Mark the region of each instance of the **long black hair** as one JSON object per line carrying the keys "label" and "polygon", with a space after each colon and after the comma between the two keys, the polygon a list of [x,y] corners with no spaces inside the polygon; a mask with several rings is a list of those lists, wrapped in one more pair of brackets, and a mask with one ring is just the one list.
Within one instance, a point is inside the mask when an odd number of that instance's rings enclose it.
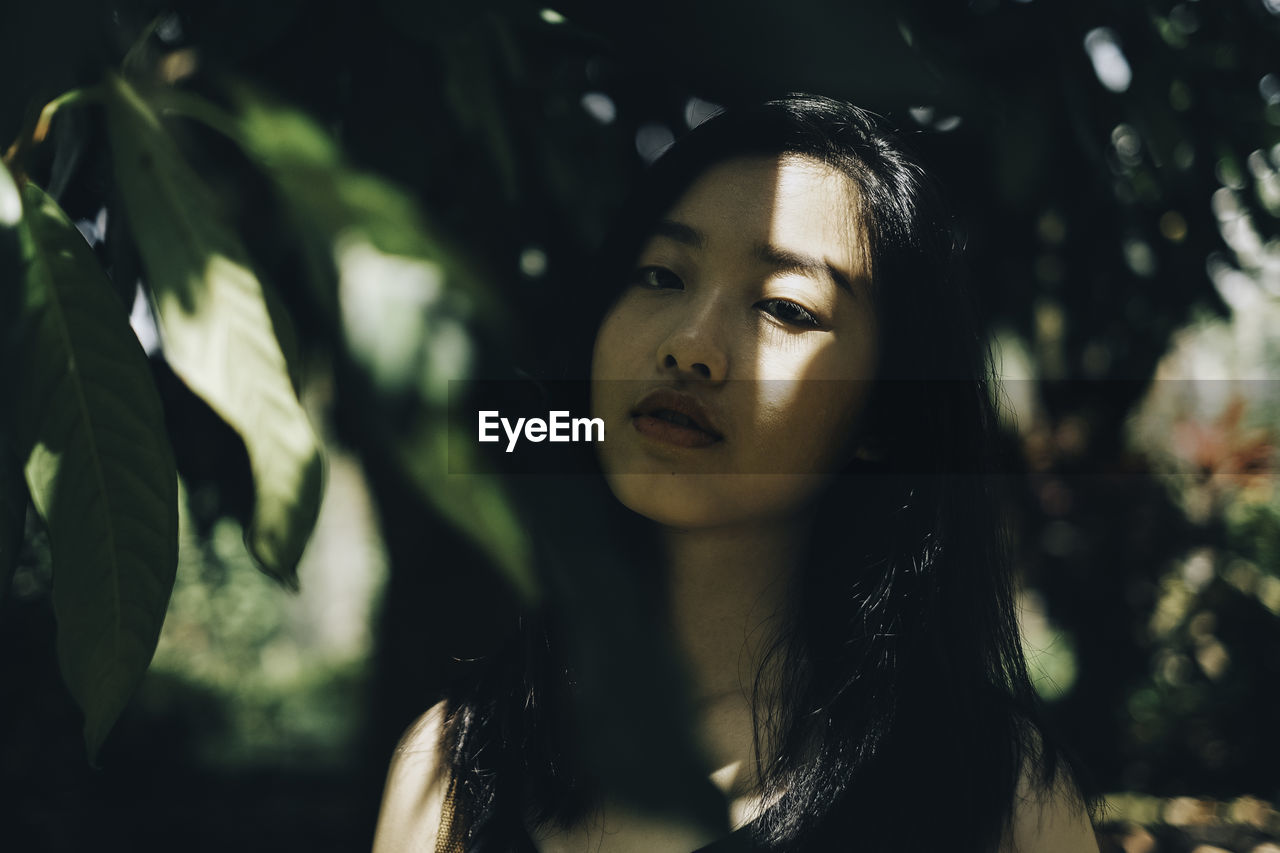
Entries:
{"label": "long black hair", "polygon": [[[988,352],[970,297],[959,281],[954,223],[936,185],[883,122],[846,102],[794,95],[712,117],[673,146],[651,167],[606,245],[592,281],[623,282],[654,223],[713,165],[745,155],[812,157],[845,174],[857,188],[857,220],[864,224],[881,347],[880,366],[863,439],[875,452],[836,475],[815,508],[815,532],[803,570],[794,581],[790,625],[773,650],[785,679],[769,708],[757,708],[757,737],[765,810],[750,826],[755,844],[766,850],[994,850],[1009,828],[1020,777],[1028,773],[1037,790],[1075,790],[1072,774],[1045,731],[1021,650],[1009,554],[991,472],[996,465],[997,423]],[[467,843],[496,838],[527,815],[566,823],[591,804],[591,784],[575,767],[563,724],[573,679],[556,647],[554,620],[523,619],[516,642],[450,693],[445,742],[455,785],[455,833]],[[617,295],[599,286],[586,291],[597,319]]]}

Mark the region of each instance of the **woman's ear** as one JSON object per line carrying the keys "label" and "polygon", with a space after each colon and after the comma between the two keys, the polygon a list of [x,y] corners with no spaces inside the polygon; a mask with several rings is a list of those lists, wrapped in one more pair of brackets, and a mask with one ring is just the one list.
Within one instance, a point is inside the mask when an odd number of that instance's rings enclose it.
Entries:
{"label": "woman's ear", "polygon": [[854,459],[861,462],[869,462],[876,463],[884,461],[884,450],[882,445],[876,441],[870,441],[865,438],[860,442],[854,454]]}
{"label": "woman's ear", "polygon": [[870,429],[863,429],[858,436],[855,445],[853,460],[860,462],[878,463],[884,461],[886,454],[885,444],[877,431]]}
{"label": "woman's ear", "polygon": [[884,442],[880,438],[880,432],[871,421],[871,418],[866,418],[857,426],[843,446],[838,461],[838,469],[856,469],[869,463],[877,463],[883,461],[885,454]]}

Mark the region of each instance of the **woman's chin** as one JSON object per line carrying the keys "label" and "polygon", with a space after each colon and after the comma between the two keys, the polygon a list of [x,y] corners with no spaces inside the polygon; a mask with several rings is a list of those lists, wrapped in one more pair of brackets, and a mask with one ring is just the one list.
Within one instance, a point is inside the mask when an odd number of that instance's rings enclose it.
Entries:
{"label": "woman's chin", "polygon": [[792,518],[807,506],[825,478],[813,475],[754,474],[750,475],[645,473],[606,474],[609,489],[625,507],[657,524],[678,529],[704,529],[765,524]]}
{"label": "woman's chin", "polygon": [[615,497],[628,509],[659,525],[681,528],[713,526],[723,514],[723,506],[717,510],[710,494],[699,494],[690,475],[652,474],[627,473],[608,475],[607,481]]}

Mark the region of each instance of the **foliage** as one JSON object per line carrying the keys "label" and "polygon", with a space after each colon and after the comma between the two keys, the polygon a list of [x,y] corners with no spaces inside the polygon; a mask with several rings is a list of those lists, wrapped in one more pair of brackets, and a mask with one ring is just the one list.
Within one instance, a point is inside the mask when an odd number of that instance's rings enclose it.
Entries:
{"label": "foliage", "polygon": [[144,357],[101,270],[74,226],[50,199],[32,183],[24,190],[25,327],[16,349],[27,370],[18,380],[15,432],[34,506],[48,527],[60,574],[53,601],[60,618],[59,652],[64,678],[86,713],[85,739],[92,755],[132,693],[152,653],[168,601],[176,560],[176,475],[163,424],[159,400],[149,380]]}
{"label": "foliage", "polygon": [[[176,556],[176,493],[172,458],[131,457],[124,466],[162,483],[140,493],[134,483],[86,490],[84,469],[103,467],[96,444],[127,431],[138,414],[145,415],[148,434],[125,443],[124,448],[166,447],[158,399],[123,310],[79,234],[52,200],[28,183],[25,223],[40,238],[57,223],[61,244],[40,247],[28,264],[29,294],[22,324],[33,328],[24,363],[52,366],[22,378],[30,402],[15,409],[20,451],[53,443],[54,451],[24,452],[34,507],[55,532],[55,595],[59,611],[64,672],[89,720],[86,743],[95,751],[150,659],[168,599]],[[317,516],[322,481],[318,445],[293,387],[285,351],[297,350],[291,318],[255,274],[247,250],[213,194],[185,159],[154,106],[126,79],[113,75],[79,98],[103,103],[120,194],[142,258],[166,363],[240,435],[248,453],[256,493],[246,543],[262,570],[296,588],[296,565]],[[528,596],[533,592],[520,531],[500,492],[485,478],[445,478],[448,380],[467,374],[469,339],[463,323],[481,287],[474,278],[449,288],[439,249],[411,201],[383,181],[343,167],[331,142],[300,113],[264,108],[243,92],[244,118],[233,117],[192,95],[175,101],[230,133],[262,166],[281,192],[308,254],[316,295],[337,323],[337,303],[343,303],[346,337],[382,394],[421,401],[425,414],[395,440],[424,492],[463,529],[469,529]],[[60,514],[69,519],[98,503],[129,519],[149,512],[165,514],[167,533],[153,537],[152,551],[139,565],[120,567],[119,531],[105,531],[106,545],[83,554],[70,553],[86,537],[63,533],[53,515],[55,499],[80,501]],[[65,370],[73,380],[97,364],[121,368],[122,379],[93,377],[66,390],[74,402],[109,394],[119,402],[92,412],[39,419],[40,395],[61,385],[48,371]],[[84,279],[101,279],[92,302],[65,321],[52,294],[56,283],[71,291]],[[146,586],[142,599],[91,586],[81,575],[105,560],[108,586]],[[100,642],[96,623],[142,636],[136,648]],[[63,432],[89,444],[87,463],[58,453]],[[79,687],[92,674],[113,689]],[[114,338],[101,345],[97,325],[108,323]],[[76,337],[88,338],[97,350],[77,349]],[[77,262],[46,271],[64,254]],[[87,664],[76,661],[90,650],[100,657]],[[127,347],[132,361],[106,347]],[[124,670],[117,687],[109,673]],[[125,601],[105,609],[96,601]]]}
{"label": "foliage", "polygon": [[[206,537],[197,534],[183,494],[179,502],[181,557],[165,624],[150,671],[135,700],[141,713],[160,720],[184,714],[183,705],[193,693],[225,697],[207,712],[216,717],[202,725],[202,736],[191,746],[204,766],[224,771],[291,766],[312,771],[349,764],[364,713],[361,697],[368,675],[364,668],[369,643],[359,633],[343,636],[334,627],[333,608],[349,610],[348,620],[369,621],[369,601],[336,602],[323,598],[336,577],[352,574],[359,568],[350,557],[336,566],[311,552],[303,563],[308,581],[297,596],[272,595],[272,581],[258,570],[243,543],[240,525],[229,517],[218,520]],[[317,544],[323,544],[324,526],[349,528],[360,519],[342,518],[337,514],[360,515],[340,487],[330,490],[318,525]],[[343,584],[344,591],[360,590],[348,577]],[[335,468],[343,464],[341,455],[329,457]]]}
{"label": "foliage", "polygon": [[234,428],[246,444],[255,487],[253,518],[248,535],[249,548],[264,569],[289,586],[296,585],[295,567],[319,510],[321,470],[318,444],[292,386],[279,339],[292,340],[288,317],[269,312],[268,299],[237,234],[223,219],[210,192],[184,158],[137,90],[121,78],[110,76],[102,90],[116,179],[142,259],[157,313],[165,359],[182,380]]}

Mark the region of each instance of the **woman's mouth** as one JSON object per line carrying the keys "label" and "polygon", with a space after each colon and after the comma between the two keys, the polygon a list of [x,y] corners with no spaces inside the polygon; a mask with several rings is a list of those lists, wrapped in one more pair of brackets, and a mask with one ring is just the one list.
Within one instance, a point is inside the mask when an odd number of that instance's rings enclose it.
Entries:
{"label": "woman's mouth", "polygon": [[710,415],[702,404],[692,395],[666,388],[651,391],[638,403],[631,413],[633,426],[641,434],[659,441],[677,446],[695,448],[710,446],[723,441],[724,437],[714,425]]}

